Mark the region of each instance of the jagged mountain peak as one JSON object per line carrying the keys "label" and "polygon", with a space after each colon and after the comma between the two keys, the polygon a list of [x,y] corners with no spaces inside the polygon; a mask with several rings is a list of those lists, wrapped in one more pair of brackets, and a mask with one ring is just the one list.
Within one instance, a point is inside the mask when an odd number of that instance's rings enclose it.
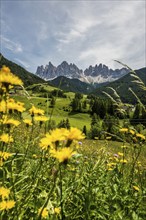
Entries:
{"label": "jagged mountain peak", "polygon": [[37,68],[36,74],[46,80],[50,80],[59,76],[65,76],[69,78],[76,78],[82,81],[90,83],[90,82],[94,83],[100,83],[113,81],[120,78],[125,75],[129,72],[129,70],[125,68],[120,69],[116,69],[114,70],[105,65],[106,64],[99,63],[99,65],[96,64],[95,66],[90,65],[90,66],[83,71],[83,70],[78,68],[74,63],[70,63],[70,65],[67,61],[63,61],[61,64],[56,67],[50,62],[49,63],[49,64],[44,67],[42,65]]}

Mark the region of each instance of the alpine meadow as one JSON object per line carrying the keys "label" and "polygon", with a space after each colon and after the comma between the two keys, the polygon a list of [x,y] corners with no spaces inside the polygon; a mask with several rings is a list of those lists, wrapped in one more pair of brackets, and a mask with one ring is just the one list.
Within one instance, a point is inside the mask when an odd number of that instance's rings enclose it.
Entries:
{"label": "alpine meadow", "polygon": [[[1,129],[0,138],[0,208],[2,220],[9,219],[17,220],[24,219],[47,219],[51,220],[64,219],[84,219],[135,220],[137,219],[142,220],[146,218],[146,162],[145,158],[146,152],[146,107],[131,88],[130,90],[133,96],[138,101],[135,105],[122,102],[115,89],[109,86],[111,93],[104,92],[105,97],[98,97],[91,94],[85,95],[80,93],[66,92],[60,89],[50,86],[49,83],[43,82],[26,86],[19,76],[19,77],[10,71],[15,68],[19,72],[20,67],[13,63],[2,57],[3,64],[8,64],[2,66],[0,72],[1,97],[0,104],[0,113],[1,117],[0,124]],[[141,94],[145,95],[146,86],[134,70],[130,74],[135,84],[141,89]]]}

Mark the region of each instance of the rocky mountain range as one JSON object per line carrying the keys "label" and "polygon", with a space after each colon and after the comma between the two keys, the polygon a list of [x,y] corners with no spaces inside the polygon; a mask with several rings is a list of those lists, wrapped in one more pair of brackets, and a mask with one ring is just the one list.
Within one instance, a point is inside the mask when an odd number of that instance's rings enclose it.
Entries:
{"label": "rocky mountain range", "polygon": [[36,74],[38,76],[47,81],[51,80],[58,77],[59,76],[64,76],[71,79],[77,78],[78,79],[81,81],[89,83],[98,83],[111,82],[116,80],[127,74],[129,71],[129,70],[125,68],[119,69],[114,69],[116,70],[111,69],[107,66],[103,64],[92,66],[91,65],[83,71],[83,70],[78,68],[76,65],[71,63],[69,64],[65,61],[64,60],[61,64],[56,67],[50,61],[45,67],[42,65],[37,67]]}

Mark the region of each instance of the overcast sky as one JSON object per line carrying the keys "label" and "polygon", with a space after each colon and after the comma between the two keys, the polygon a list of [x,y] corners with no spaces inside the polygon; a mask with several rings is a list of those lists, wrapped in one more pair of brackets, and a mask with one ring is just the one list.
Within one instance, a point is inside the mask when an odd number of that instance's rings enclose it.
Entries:
{"label": "overcast sky", "polygon": [[7,58],[21,65],[31,72],[35,73],[38,65],[46,65],[50,61],[56,66],[65,60],[69,63],[75,63],[79,68],[84,70],[91,65],[102,63],[107,65],[111,68],[121,68],[123,67],[114,62],[115,59],[125,63],[133,69],[137,69],[146,66],[146,41],[145,37],[146,27],[145,15],[146,16],[145,0],[116,0],[89,0],[91,1],[83,0],[60,0],[56,1],[52,0],[30,0],[32,1],[26,0],[21,1],[17,0],[1,0],[1,53]]}

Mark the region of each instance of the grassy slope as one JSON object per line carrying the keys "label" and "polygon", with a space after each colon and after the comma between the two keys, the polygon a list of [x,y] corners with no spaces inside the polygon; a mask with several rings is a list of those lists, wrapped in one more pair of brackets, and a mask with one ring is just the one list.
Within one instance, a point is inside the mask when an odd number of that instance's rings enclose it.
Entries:
{"label": "grassy slope", "polygon": [[[47,111],[49,116],[52,114],[51,118],[52,118],[53,121],[54,119],[57,125],[61,120],[66,119],[68,118],[70,122],[71,126],[77,127],[82,130],[84,125],[86,125],[86,126],[89,131],[90,127],[91,119],[89,114],[85,113],[75,113],[73,114],[63,110],[63,108],[68,107],[71,101],[74,97],[74,93],[71,92],[65,93],[67,96],[67,98],[56,98],[56,103],[54,108],[46,107],[49,106],[50,101],[48,99],[48,104],[46,98],[38,97],[39,93],[33,93],[33,95],[31,90],[27,91],[30,95],[30,99],[23,95],[24,94],[15,95],[14,98],[15,99],[25,103],[25,107],[28,109],[30,108],[32,104],[39,108],[44,109],[47,115]],[[52,90],[55,88],[50,86],[45,86],[48,91]],[[24,117],[28,116],[24,114]]]}
{"label": "grassy slope", "polygon": [[[115,89],[119,95],[122,101],[126,103],[130,103],[134,104],[138,102],[137,101],[135,97],[133,95],[129,90],[130,87],[137,95],[141,100],[142,102],[146,104],[146,92],[144,91],[132,81],[134,81],[134,78],[128,72],[128,74],[121,78],[115,81],[110,83],[107,85],[100,88],[95,89],[93,92],[93,94],[101,96],[105,96],[102,92],[104,91],[112,95],[111,91],[107,88],[110,87],[111,87]],[[143,68],[135,71],[137,74],[141,79],[146,86],[146,68]]]}

